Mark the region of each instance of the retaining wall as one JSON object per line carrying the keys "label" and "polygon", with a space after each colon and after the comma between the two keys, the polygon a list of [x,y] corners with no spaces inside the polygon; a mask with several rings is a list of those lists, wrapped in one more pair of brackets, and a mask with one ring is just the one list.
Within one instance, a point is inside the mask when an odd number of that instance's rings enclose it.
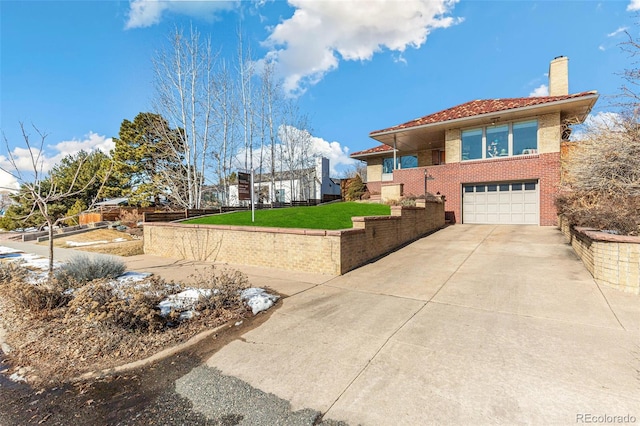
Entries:
{"label": "retaining wall", "polygon": [[615,288],[629,293],[640,294],[640,237],[614,235],[607,233],[587,228],[571,227],[566,219],[560,216],[558,220],[562,232],[593,277],[600,284]]}
{"label": "retaining wall", "polygon": [[353,217],[354,228],[332,231],[326,230],[293,229],[168,223],[144,223],[144,250],[146,254],[185,259],[262,266],[291,270],[330,274],[343,274],[405,244],[444,226],[444,204],[440,202],[428,202],[421,207],[391,207],[391,216]]}

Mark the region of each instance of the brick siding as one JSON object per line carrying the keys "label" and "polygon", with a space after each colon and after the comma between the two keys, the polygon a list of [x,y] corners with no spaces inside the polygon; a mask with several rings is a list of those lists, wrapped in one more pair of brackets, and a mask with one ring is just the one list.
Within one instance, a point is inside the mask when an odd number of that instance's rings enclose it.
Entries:
{"label": "brick siding", "polygon": [[[404,183],[404,195],[419,195],[424,193],[424,170],[435,179],[428,181],[428,191],[434,194],[438,192],[446,197],[445,210],[454,215],[456,222],[461,222],[462,214],[462,184],[532,180],[539,180],[540,208],[540,225],[547,226],[557,225],[557,213],[554,202],[560,181],[560,152],[553,153],[502,158],[478,161],[467,161],[427,167],[399,170],[393,172],[393,183]],[[368,186],[370,190],[375,182],[369,182]]]}

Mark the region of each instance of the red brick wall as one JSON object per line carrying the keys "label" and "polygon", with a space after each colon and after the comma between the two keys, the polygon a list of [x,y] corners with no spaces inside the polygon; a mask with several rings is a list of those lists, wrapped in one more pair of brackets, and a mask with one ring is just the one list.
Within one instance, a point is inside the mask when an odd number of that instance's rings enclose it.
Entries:
{"label": "red brick wall", "polygon": [[[552,153],[521,157],[512,157],[481,161],[469,161],[426,167],[427,171],[435,180],[428,180],[428,191],[434,194],[438,192],[446,197],[445,210],[454,212],[456,222],[460,223],[462,219],[461,192],[461,184],[473,183],[530,180],[538,180],[540,196],[540,225],[547,226],[556,225],[557,217],[554,201],[560,181],[560,153]],[[424,193],[424,168],[394,170],[394,183],[404,183],[404,195],[419,195]]]}

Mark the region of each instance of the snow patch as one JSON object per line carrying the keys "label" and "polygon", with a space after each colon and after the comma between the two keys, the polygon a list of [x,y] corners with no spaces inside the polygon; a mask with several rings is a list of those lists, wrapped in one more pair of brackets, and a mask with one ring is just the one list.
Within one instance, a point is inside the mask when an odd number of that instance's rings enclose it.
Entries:
{"label": "snow patch", "polygon": [[67,245],[71,247],[81,247],[93,245],[104,244],[108,243],[108,241],[104,240],[99,240],[97,241],[83,242],[67,241],[66,244]]}
{"label": "snow patch", "polygon": [[268,310],[279,298],[279,296],[267,293],[264,289],[260,288],[249,288],[242,291],[241,295],[241,299],[252,309],[252,313],[255,315],[260,312]]}

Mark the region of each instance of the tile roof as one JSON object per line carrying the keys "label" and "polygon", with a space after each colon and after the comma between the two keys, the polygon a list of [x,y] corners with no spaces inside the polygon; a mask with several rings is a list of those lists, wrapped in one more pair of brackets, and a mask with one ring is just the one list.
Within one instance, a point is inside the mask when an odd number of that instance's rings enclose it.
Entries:
{"label": "tile roof", "polygon": [[376,147],[361,151],[355,152],[349,155],[352,157],[367,155],[383,152],[390,151],[394,150],[392,149],[394,148],[388,145],[383,144]]}
{"label": "tile roof", "polygon": [[[384,129],[371,132],[370,136],[424,125],[431,124],[497,112],[526,107],[583,97],[596,94],[598,92],[592,91],[568,95],[537,97],[515,98],[490,99],[486,100],[475,100],[416,119],[405,123]],[[366,151],[362,151],[351,155],[364,153]],[[375,149],[383,147],[376,147]]]}

